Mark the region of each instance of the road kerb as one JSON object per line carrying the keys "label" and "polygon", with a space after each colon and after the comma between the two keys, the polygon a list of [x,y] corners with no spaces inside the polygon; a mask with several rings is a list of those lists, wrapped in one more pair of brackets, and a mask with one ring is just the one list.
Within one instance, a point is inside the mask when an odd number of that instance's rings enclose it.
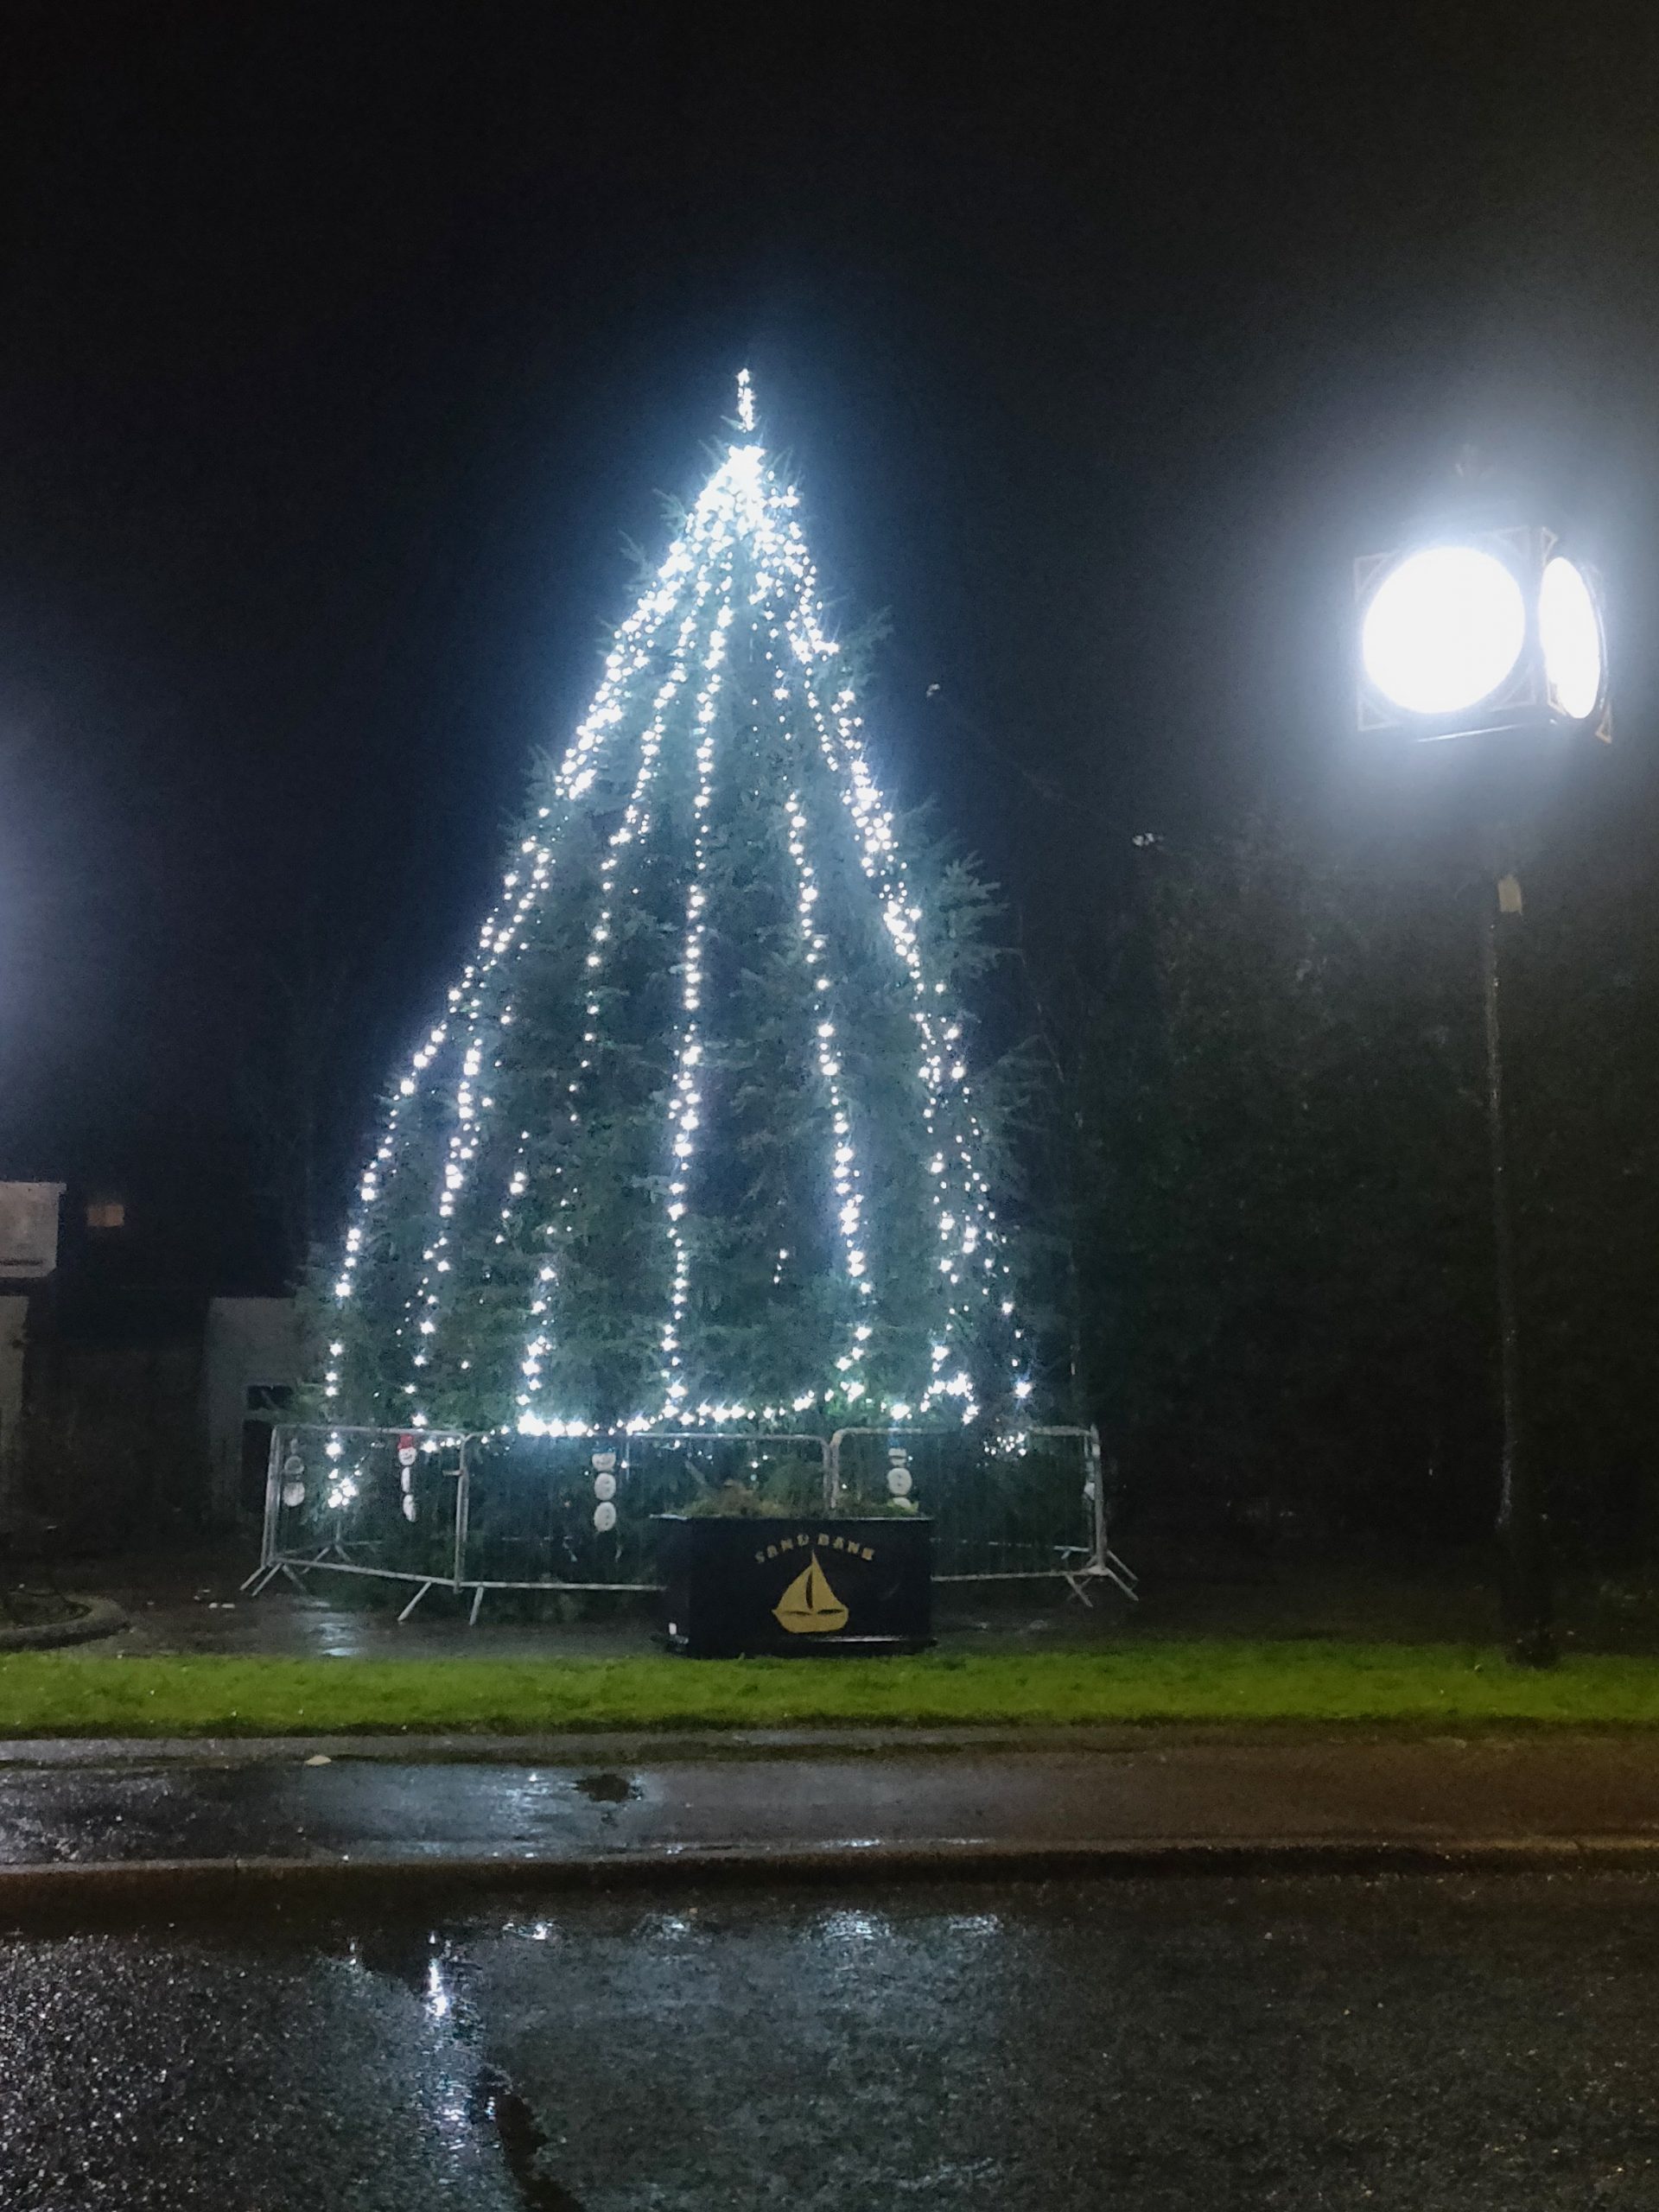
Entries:
{"label": "road kerb", "polygon": [[0,1867],[0,1920],[18,1921],[42,1913],[207,1910],[233,1903],[241,1907],[369,1904],[374,1910],[442,1896],[674,1889],[697,1886],[845,1885],[913,1881],[1345,1875],[1659,1870],[1659,1836],[1646,1834],[1444,1839],[1366,1837],[1220,1840],[1185,1838],[1065,1842],[950,1840],[886,1845],[827,1844],[779,1849],[746,1846],[650,1848],[603,1854],[199,1859],[171,1858],[111,1862],[59,1861]]}

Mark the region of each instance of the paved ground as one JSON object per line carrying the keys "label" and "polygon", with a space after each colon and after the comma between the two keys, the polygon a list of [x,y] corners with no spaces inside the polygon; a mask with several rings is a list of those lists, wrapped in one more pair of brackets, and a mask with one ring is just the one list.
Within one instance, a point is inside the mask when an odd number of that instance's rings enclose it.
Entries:
{"label": "paved ground", "polygon": [[1659,1764],[1645,1736],[1554,1734],[1463,1739],[1348,1733],[1335,1738],[1268,1733],[1231,1741],[1213,1732],[1146,1730],[1100,1736],[1087,1748],[1007,1749],[963,1734],[919,1751],[894,1736],[715,1743],[702,1755],[670,1739],[559,1740],[508,1754],[475,1741],[438,1762],[411,1760],[407,1747],[295,1745],[200,1746],[173,1760],[138,1745],[98,1759],[20,1744],[0,1765],[0,1867],[167,1858],[333,1859],[583,1859],[737,1850],[845,1849],[987,1843],[1008,1847],[1160,1842],[1446,1843],[1556,1837],[1659,1839]]}
{"label": "paved ground", "polygon": [[[303,1594],[281,1580],[254,1599],[239,1590],[254,1554],[235,1547],[192,1554],[75,1561],[64,1568],[65,1587],[112,1597],[127,1612],[129,1627],[96,1647],[102,1653],[141,1656],[187,1653],[442,1657],[458,1653],[500,1658],[622,1656],[650,1649],[658,1629],[652,1599],[619,1598],[561,1606],[559,1599],[491,1596],[476,1627],[467,1626],[468,1601],[435,1589],[406,1624],[396,1618],[410,1591],[317,1575]],[[968,1650],[1045,1650],[1171,1636],[1362,1636],[1389,1640],[1497,1642],[1499,1630],[1491,1591],[1465,1576],[1435,1583],[1354,1577],[1151,1584],[1138,1608],[1106,1585],[1085,1607],[1058,1584],[942,1588],[936,1593],[935,1629],[942,1648]],[[1640,1648],[1659,1632],[1659,1602],[1600,1607],[1577,1638],[1585,1648]]]}
{"label": "paved ground", "polygon": [[[99,1652],[139,1656],[180,1652],[435,1657],[461,1654],[499,1658],[620,1656],[650,1649],[658,1628],[652,1599],[588,1600],[588,1618],[559,1618],[559,1600],[493,1596],[475,1628],[467,1626],[468,1600],[435,1590],[409,1622],[398,1624],[396,1609],[412,1593],[405,1586],[387,1600],[380,1589],[318,1575],[303,1595],[283,1582],[250,1599],[238,1587],[251,1560],[236,1551],[204,1554],[194,1559],[79,1562],[65,1571],[65,1587],[111,1595],[127,1611],[130,1626],[98,1646]],[[944,1594],[936,1610],[941,1639],[969,1648],[1051,1648],[1122,1636],[1129,1607],[1109,1592],[1085,1607],[1057,1584],[977,1601],[969,1592]]]}
{"label": "paved ground", "polygon": [[789,1891],[641,1902],[583,1898],[465,1918],[0,1938],[0,2201],[14,2212],[867,2212],[911,2206],[961,2212],[1649,2212],[1659,2198],[1659,1885],[1631,1877],[1509,1879],[1126,1884],[865,1893],[853,1903]]}
{"label": "paved ground", "polygon": [[[1090,1610],[1047,1585],[941,1591],[937,1619],[944,1643],[966,1649],[1044,1649],[1133,1636],[1357,1637],[1406,1641],[1497,1642],[1494,1563],[1478,1556],[1408,1573],[1334,1569],[1288,1560],[1210,1579],[1148,1571],[1139,1609],[1106,1589]],[[375,1605],[362,1586],[316,1576],[306,1598],[279,1584],[256,1601],[238,1594],[257,1551],[250,1541],[191,1554],[73,1560],[64,1567],[65,1586],[115,1596],[132,1618],[126,1636],[100,1649],[437,1655],[464,1649],[499,1656],[636,1651],[647,1647],[654,1624],[649,1600],[605,1618],[560,1623],[547,1603],[538,1621],[514,1616],[513,1601],[491,1598],[477,1630],[467,1633],[465,1605],[435,1591],[409,1624],[397,1626],[396,1605]],[[1596,1580],[1565,1584],[1560,1593],[1564,1645],[1588,1649],[1659,1651],[1659,1590]]]}

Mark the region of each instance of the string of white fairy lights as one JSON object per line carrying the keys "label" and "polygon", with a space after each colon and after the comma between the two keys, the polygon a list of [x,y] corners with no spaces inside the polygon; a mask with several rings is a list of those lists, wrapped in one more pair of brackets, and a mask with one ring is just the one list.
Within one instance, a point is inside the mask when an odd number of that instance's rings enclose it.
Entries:
{"label": "string of white fairy lights", "polygon": [[[653,699],[651,719],[643,735],[638,771],[621,821],[610,836],[600,873],[600,906],[588,935],[583,974],[585,1023],[576,1077],[567,1084],[565,1113],[573,1129],[581,1127],[584,1078],[590,1076],[602,1042],[597,1029],[602,1003],[598,995],[614,939],[614,903],[622,887],[619,872],[625,855],[639,848],[651,830],[650,792],[658,767],[670,710],[692,675],[692,648],[713,585],[705,573],[696,577],[692,607],[680,620],[669,669]],[[542,1403],[545,1363],[553,1346],[546,1318],[556,1304],[558,1272],[556,1253],[550,1248],[538,1267],[537,1289],[531,1308],[531,1326],[518,1363],[523,1386],[518,1394],[518,1425],[528,1433],[550,1432],[558,1415],[548,1414]],[[562,1174],[558,1211],[568,1217],[580,1198],[574,1181]],[[558,1231],[559,1221],[550,1218],[541,1224],[542,1239],[550,1248]]]}
{"label": "string of white fairy lights", "polygon": [[669,1314],[660,1337],[664,1421],[681,1418],[688,1392],[681,1332],[690,1294],[690,1246],[683,1224],[702,1102],[700,1068],[703,1054],[702,1012],[705,935],[707,832],[714,775],[715,728],[733,610],[727,573],[725,592],[704,666],[704,678],[695,705],[696,788],[694,796],[693,872],[686,902],[686,931],[682,959],[682,1010],[671,1113],[672,1163],[665,1217],[673,1259]]}
{"label": "string of white fairy lights", "polygon": [[[481,1117],[494,1108],[495,1099],[478,1089],[485,1051],[493,1049],[493,1069],[499,1071],[502,1038],[515,1016],[507,987],[509,964],[523,945],[526,922],[540,906],[551,876],[551,839],[532,837],[523,841],[521,855],[534,855],[530,883],[512,904],[505,920],[499,906],[480,938],[485,960],[462,980],[473,987],[465,1011],[468,1025],[437,1207],[440,1230],[423,1253],[423,1272],[415,1294],[422,1309],[416,1326],[426,1342],[412,1354],[411,1366],[417,1370],[429,1365],[441,1319],[441,1278],[453,1273],[448,1227],[480,1148]],[[620,696],[607,698],[603,689],[594,705],[604,715],[599,723],[591,711],[555,782],[555,797],[567,807],[594,781],[603,742],[625,720]],[[658,622],[648,622],[646,636],[618,671],[617,693],[624,694],[626,680],[648,663]],[[524,1188],[522,1158],[531,1133],[521,1131],[508,1185],[509,1205],[503,1209],[504,1224],[512,1223],[512,1202]],[[428,1427],[430,1413],[420,1401],[419,1376],[404,1385],[411,1427]],[[493,1024],[485,1013],[486,990],[495,982],[504,993]],[[516,892],[521,878],[516,868],[504,878],[504,892]]]}
{"label": "string of white fairy lights", "polygon": [[[469,963],[448,995],[448,1014],[417,1046],[391,1102],[379,1143],[361,1178],[334,1295],[338,1308],[354,1295],[373,1211],[396,1162],[400,1126],[405,1115],[439,1080],[437,1064],[458,1014],[467,1025],[436,1208],[440,1224],[450,1219],[480,1142],[480,1116],[494,1107],[493,1096],[477,1089],[489,1034],[485,1015],[486,986],[503,977],[509,957],[522,946],[525,925],[543,899],[552,876],[554,831],[544,826],[520,845],[520,861],[531,859],[531,881],[521,888],[519,867],[510,868],[478,940],[482,958]],[[607,657],[601,683],[556,774],[552,796],[563,818],[594,784],[604,751],[627,721],[626,702],[633,679],[650,664],[661,629],[677,607],[690,550],[677,543],[646,594],[620,626]],[[429,1365],[440,1300],[433,1276],[452,1273],[446,1229],[423,1250],[422,1275],[404,1312],[421,1310],[414,1333],[423,1340],[410,1352],[411,1369]],[[323,1390],[328,1399],[340,1395],[344,1339],[331,1342]],[[410,1427],[429,1426],[416,1377],[402,1386]],[[524,1130],[508,1186],[510,1199],[523,1193]],[[513,1019],[512,1002],[505,1000],[495,1022],[495,1043]],[[539,807],[538,823],[549,824],[555,806]],[[394,1333],[404,1339],[406,1327],[399,1321]]]}
{"label": "string of white fairy lights", "polygon": [[[818,735],[821,751],[857,832],[861,867],[881,895],[884,923],[911,985],[922,1057],[918,1070],[928,1093],[923,1116],[934,1147],[928,1161],[937,1235],[942,1248],[938,1267],[951,1292],[969,1292],[980,1304],[998,1303],[1015,1345],[1024,1341],[1014,1318],[1010,1268],[974,1147],[982,1138],[960,1052],[961,1022],[940,1020],[935,1006],[946,992],[942,980],[928,986],[918,929],[924,917],[908,883],[890,814],[870,772],[861,740],[854,692],[843,684],[826,710],[812,673],[835,658],[839,646],[823,631],[815,574],[793,507],[796,495],[787,487],[765,502],[756,536],[763,560],[770,556],[791,580],[794,589],[783,594],[785,631],[803,698]],[[952,1340],[967,1307],[952,1296],[940,1339],[931,1346],[932,1375],[918,1403],[925,1414],[946,1396],[958,1402],[964,1423],[977,1416],[973,1380],[966,1366],[951,1367]],[[1015,1401],[1024,1402],[1032,1389],[1020,1351],[1010,1358]],[[950,1135],[939,1125],[957,1101],[965,1128]],[[791,695],[789,676],[773,661],[779,678],[773,695],[782,702]]]}

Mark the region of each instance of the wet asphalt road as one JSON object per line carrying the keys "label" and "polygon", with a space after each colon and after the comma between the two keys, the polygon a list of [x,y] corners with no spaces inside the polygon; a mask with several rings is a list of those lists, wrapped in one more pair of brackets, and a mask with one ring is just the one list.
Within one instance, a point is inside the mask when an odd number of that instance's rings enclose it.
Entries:
{"label": "wet asphalt road", "polygon": [[690,1895],[663,1903],[582,1897],[453,1922],[16,1932],[0,1937],[0,2202],[10,2212],[212,2207],[214,2212],[426,2212],[435,2207],[603,2212],[781,2206],[817,2212],[948,2206],[970,2212],[1381,2207],[1394,2212],[1561,2212],[1659,2206],[1659,1879],[1604,1876],[1234,1884],[1214,1881]]}

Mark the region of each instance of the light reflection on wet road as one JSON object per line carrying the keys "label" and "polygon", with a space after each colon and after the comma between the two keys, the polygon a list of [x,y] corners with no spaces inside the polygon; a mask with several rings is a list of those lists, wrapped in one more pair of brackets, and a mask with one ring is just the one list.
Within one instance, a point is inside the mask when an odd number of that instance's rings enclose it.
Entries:
{"label": "light reflection on wet road", "polygon": [[0,1936],[0,2202],[9,2212],[211,2207],[217,2212],[327,2212],[327,2207],[620,2212],[781,2205],[817,2212],[935,2205],[982,2211],[1376,2206],[1409,2212],[1654,2207],[1659,2186],[1659,1880],[1605,1877],[1236,1884],[1215,1881],[688,1895],[664,1902],[569,1897],[438,1925],[271,1920],[261,1926]]}

